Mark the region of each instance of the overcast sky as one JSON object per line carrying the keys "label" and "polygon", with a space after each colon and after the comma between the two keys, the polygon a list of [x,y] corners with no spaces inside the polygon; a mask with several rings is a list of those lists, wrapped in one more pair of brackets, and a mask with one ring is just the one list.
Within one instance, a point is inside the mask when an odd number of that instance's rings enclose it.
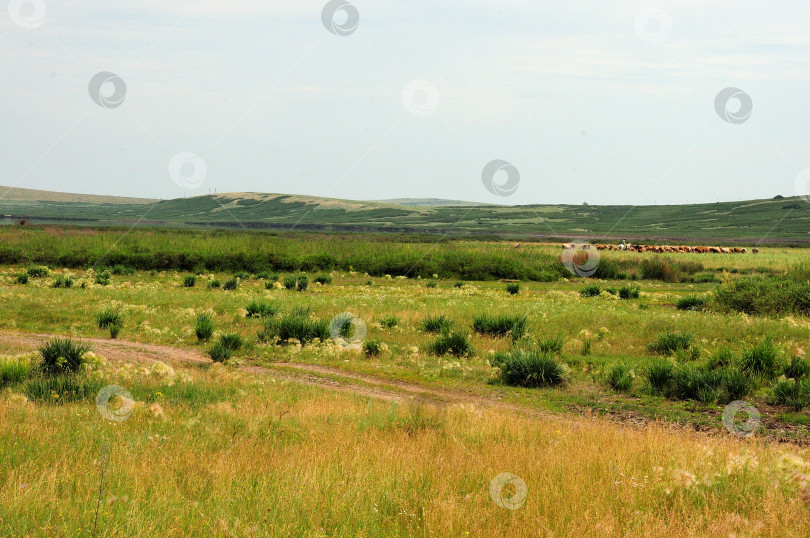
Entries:
{"label": "overcast sky", "polygon": [[[770,2],[720,1],[637,2],[506,0],[353,0],[349,6],[318,1],[180,0],[12,0],[0,15],[0,184],[39,189],[159,198],[232,191],[292,193],[358,199],[433,197],[497,203],[684,203],[795,195],[797,176],[810,166],[810,4],[805,0]],[[488,191],[481,173],[493,159],[512,164],[518,187],[509,187],[506,170],[496,174]],[[717,111],[716,95],[728,86],[743,91]],[[94,96],[90,81],[101,71],[115,74],[99,77]]]}

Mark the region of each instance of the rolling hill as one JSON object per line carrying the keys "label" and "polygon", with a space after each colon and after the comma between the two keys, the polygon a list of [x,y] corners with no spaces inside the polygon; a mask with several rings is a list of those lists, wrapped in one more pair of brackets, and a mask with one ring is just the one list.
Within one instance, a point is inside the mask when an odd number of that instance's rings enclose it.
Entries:
{"label": "rolling hill", "polygon": [[99,196],[12,189],[0,201],[1,223],[14,224],[24,219],[29,223],[62,223],[101,226],[151,226],[356,232],[425,233],[480,237],[505,237],[524,240],[546,238],[685,242],[689,241],[755,243],[810,242],[810,205],[799,198],[784,198],[703,204],[639,206],[547,205],[499,206],[450,201],[409,199],[373,202],[278,194],[244,193],[226,193],[168,200],[155,200]]}

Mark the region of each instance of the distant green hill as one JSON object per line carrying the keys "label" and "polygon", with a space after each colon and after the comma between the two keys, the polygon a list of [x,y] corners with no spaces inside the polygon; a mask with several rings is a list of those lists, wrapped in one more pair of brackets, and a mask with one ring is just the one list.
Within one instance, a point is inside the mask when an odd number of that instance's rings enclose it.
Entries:
{"label": "distant green hill", "polygon": [[276,194],[241,193],[219,194],[159,201],[50,193],[37,196],[35,191],[27,191],[15,197],[0,198],[0,222],[15,223],[24,218],[35,224],[45,222],[96,225],[195,227],[214,227],[244,229],[309,230],[348,232],[383,232],[444,234],[456,236],[495,236],[526,240],[543,238],[570,239],[578,238],[614,240],[684,242],[688,241],[753,243],[810,242],[810,205],[799,198],[787,198],[703,204],[640,206],[553,205],[498,206],[494,205],[403,204],[398,201],[374,202]]}

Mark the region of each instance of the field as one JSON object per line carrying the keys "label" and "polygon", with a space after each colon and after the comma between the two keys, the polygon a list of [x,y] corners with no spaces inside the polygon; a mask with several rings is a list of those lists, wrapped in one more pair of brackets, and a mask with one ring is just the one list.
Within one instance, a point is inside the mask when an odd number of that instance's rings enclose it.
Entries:
{"label": "field", "polygon": [[281,194],[229,193],[158,201],[39,192],[8,188],[0,201],[0,213],[8,224],[25,219],[31,223],[66,223],[102,226],[197,228],[218,228],[242,230],[415,233],[460,237],[537,238],[568,240],[574,237],[683,242],[687,241],[716,242],[740,246],[763,244],[806,244],[810,239],[807,222],[810,217],[810,205],[800,197],[777,196],[772,199],[681,205],[617,206],[582,205],[452,205],[433,200],[422,203],[417,199],[383,202],[346,200]]}
{"label": "field", "polygon": [[[152,230],[121,231],[84,228],[9,228],[0,232],[0,481],[2,534],[39,536],[228,535],[381,536],[664,535],[807,535],[810,530],[810,382],[806,250],[763,247],[758,254],[671,254],[602,252],[595,278],[574,277],[560,261],[558,245],[443,240],[440,244],[409,236],[343,236]],[[40,348],[59,334],[91,345],[74,374],[56,357],[54,371],[42,372]],[[746,400],[760,415],[750,432],[740,416],[724,424],[723,415],[734,401]],[[126,397],[96,401],[109,384]],[[767,286],[751,301],[751,289]]]}

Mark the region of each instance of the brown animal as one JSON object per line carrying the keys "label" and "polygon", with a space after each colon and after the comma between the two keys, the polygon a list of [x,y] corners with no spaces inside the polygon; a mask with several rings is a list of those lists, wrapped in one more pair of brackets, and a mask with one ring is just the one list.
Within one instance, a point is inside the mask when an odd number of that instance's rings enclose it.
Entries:
{"label": "brown animal", "polygon": [[759,252],[759,249],[755,247],[753,248],[752,249],[752,253],[756,254],[757,253]]}

